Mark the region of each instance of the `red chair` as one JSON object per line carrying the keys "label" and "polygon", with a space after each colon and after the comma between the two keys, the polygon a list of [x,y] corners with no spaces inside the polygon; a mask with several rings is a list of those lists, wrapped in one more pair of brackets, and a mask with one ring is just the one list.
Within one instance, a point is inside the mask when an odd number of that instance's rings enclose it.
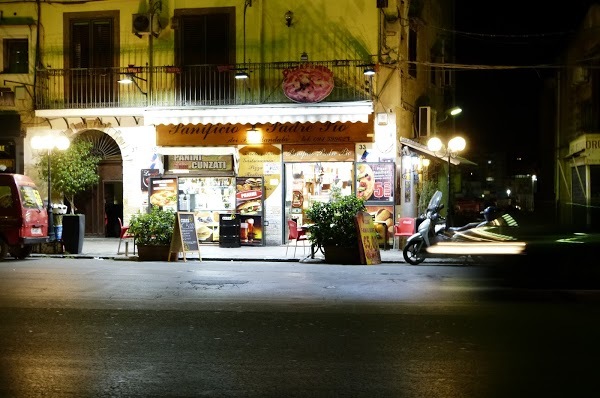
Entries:
{"label": "red chair", "polygon": [[297,223],[293,220],[287,220],[289,232],[288,235],[288,241],[286,249],[286,257],[290,245],[292,241],[295,241],[294,258],[295,258],[297,246],[299,241],[303,241],[303,249],[305,255],[306,245],[304,242],[308,240],[308,236],[305,229],[298,227]]}
{"label": "red chair", "polygon": [[396,246],[396,237],[398,237],[398,241],[399,249],[402,250],[401,242],[412,235],[415,231],[415,218],[403,217],[404,218],[399,218],[398,223],[394,225],[394,249]]}
{"label": "red chair", "polygon": [[121,244],[121,243],[125,238],[125,240],[134,238],[133,239],[133,252],[134,256],[136,254],[135,237],[135,236],[128,233],[129,226],[123,226],[123,224],[121,218],[118,218],[118,220],[120,228],[120,235],[119,244],[117,252],[117,254],[121,254],[120,250]]}

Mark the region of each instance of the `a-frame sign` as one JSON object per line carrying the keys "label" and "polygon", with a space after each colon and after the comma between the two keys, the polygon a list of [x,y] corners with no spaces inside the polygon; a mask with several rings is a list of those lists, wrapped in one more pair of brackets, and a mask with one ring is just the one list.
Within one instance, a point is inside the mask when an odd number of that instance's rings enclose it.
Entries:
{"label": "a-frame sign", "polygon": [[174,257],[174,261],[178,261],[179,252],[183,252],[183,260],[187,262],[186,253],[191,252],[198,252],[198,257],[199,261],[202,261],[199,246],[199,242],[197,236],[194,213],[190,212],[177,212],[177,218],[176,218],[174,230],[169,253],[168,261],[171,261],[172,254]]}

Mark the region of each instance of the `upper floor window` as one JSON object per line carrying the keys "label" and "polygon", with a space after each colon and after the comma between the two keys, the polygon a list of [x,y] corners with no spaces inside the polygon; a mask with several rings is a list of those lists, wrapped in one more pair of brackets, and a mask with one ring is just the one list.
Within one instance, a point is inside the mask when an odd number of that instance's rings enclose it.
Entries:
{"label": "upper floor window", "polygon": [[411,27],[409,29],[408,52],[408,62],[409,60],[408,69],[408,74],[416,79],[417,75],[417,67],[416,63],[417,59],[417,31]]}
{"label": "upper floor window", "polygon": [[28,39],[3,39],[3,58],[4,62],[3,69],[3,73],[29,73],[29,62],[28,43]]}

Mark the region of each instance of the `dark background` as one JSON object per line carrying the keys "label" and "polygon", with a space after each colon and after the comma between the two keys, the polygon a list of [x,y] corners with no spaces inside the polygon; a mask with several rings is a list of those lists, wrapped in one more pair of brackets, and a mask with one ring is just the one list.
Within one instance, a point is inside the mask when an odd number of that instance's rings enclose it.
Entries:
{"label": "dark background", "polygon": [[[535,172],[539,158],[540,140],[546,139],[547,132],[540,131],[540,118],[552,118],[556,115],[540,114],[541,90],[544,80],[556,73],[559,62],[557,58],[574,37],[591,5],[599,2],[587,0],[573,0],[560,5],[546,1],[500,2],[490,2],[471,0],[457,0],[455,25],[456,55],[456,102],[464,111],[455,121],[456,131],[465,136],[468,144],[466,157],[475,153],[506,151],[508,164],[513,159],[522,158],[522,165],[529,169],[523,172]],[[516,66],[521,66],[517,69],[501,69],[501,66]],[[460,64],[468,64],[469,68],[461,68]]]}

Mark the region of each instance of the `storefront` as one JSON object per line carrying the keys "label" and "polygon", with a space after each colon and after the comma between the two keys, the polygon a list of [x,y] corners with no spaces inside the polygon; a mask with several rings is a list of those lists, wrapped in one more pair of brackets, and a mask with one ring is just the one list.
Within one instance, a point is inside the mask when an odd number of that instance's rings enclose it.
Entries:
{"label": "storefront", "polygon": [[567,188],[562,191],[562,201],[569,204],[562,221],[581,226],[593,227],[599,225],[600,215],[600,173],[600,134],[584,134],[569,143],[569,149],[564,162],[567,167],[563,167],[562,162],[558,162],[559,171],[561,175],[562,186]]}
{"label": "storefront", "polygon": [[[253,226],[253,239],[241,243],[249,245],[278,245],[285,242],[286,226],[285,220],[289,218],[303,218],[305,209],[315,200],[327,200],[333,188],[338,187],[348,194],[356,190],[355,168],[357,143],[372,143],[374,135],[372,121],[367,117],[367,121],[281,122],[254,124],[230,123],[186,124],[156,125],[157,153],[163,156],[164,170],[163,177],[177,176],[177,211],[194,211],[198,222],[198,235],[201,242],[217,242],[219,237],[218,224],[220,214],[240,214],[242,227],[248,224]],[[216,166],[227,153],[232,159],[232,167],[225,170],[215,170],[199,169],[199,165],[207,165],[206,161],[213,161]],[[393,215],[393,202],[390,210]]]}

